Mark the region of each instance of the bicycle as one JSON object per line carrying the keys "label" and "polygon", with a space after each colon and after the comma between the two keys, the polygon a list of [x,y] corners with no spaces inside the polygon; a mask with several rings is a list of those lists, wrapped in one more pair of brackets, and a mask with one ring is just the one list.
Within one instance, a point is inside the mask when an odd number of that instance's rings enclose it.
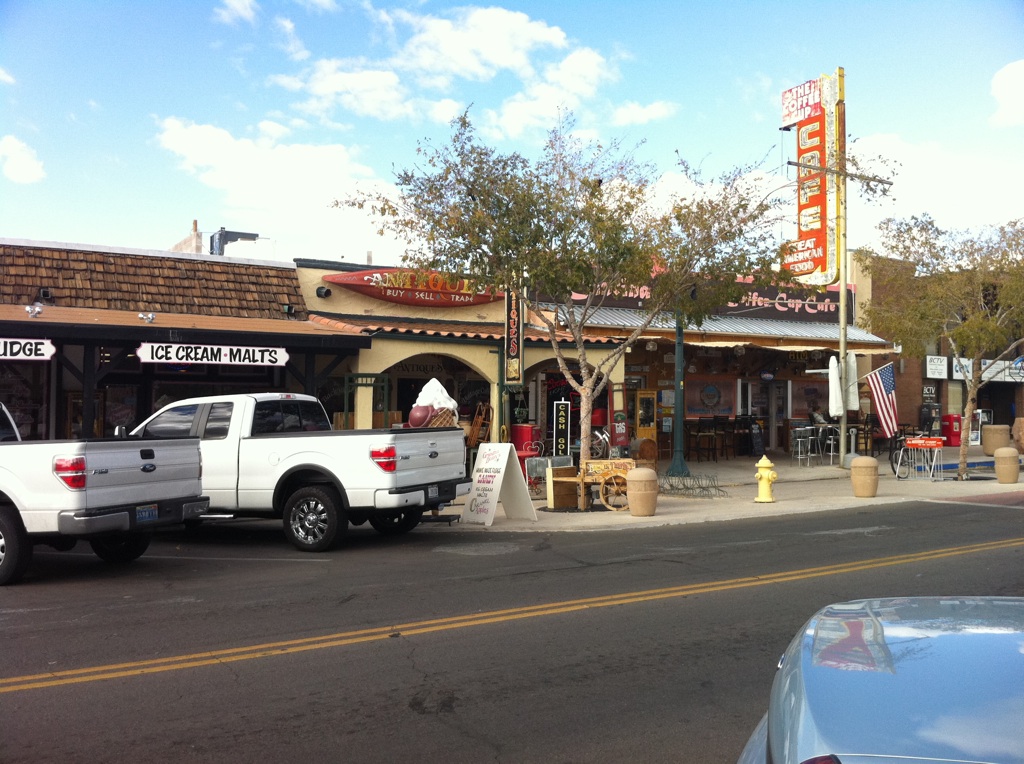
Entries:
{"label": "bicycle", "polygon": [[[907,445],[908,437],[904,432],[891,438],[889,458],[891,469],[898,480],[908,479],[912,472],[926,474],[933,479],[938,475],[938,479],[942,479],[941,455],[925,444],[919,444],[912,448]],[[931,433],[918,431],[912,438],[928,438]]]}
{"label": "bicycle", "polygon": [[590,459],[605,459],[609,457],[610,453],[610,438],[607,432],[601,428],[594,428],[591,433]]}
{"label": "bicycle", "polygon": [[889,463],[893,473],[898,480],[908,479],[910,475],[911,461],[910,455],[906,446],[906,434],[900,433],[890,439]]}

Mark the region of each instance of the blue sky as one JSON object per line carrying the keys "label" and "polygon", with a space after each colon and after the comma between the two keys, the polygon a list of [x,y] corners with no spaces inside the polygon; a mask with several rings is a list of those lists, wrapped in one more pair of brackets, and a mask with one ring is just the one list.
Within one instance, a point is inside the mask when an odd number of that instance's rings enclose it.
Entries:
{"label": "blue sky", "polygon": [[1024,215],[1024,0],[925,2],[646,2],[507,2],[495,5],[337,0],[242,0],[154,2],[0,0],[0,237],[165,250],[188,234],[195,219],[205,235],[220,228],[260,233],[261,241],[229,245],[230,255],[284,261],[304,257],[362,262],[370,250],[375,263],[397,262],[398,248],[355,211],[330,209],[331,200],[390,183],[394,169],[413,165],[417,141],[448,136],[448,119],[466,109],[486,139],[501,150],[536,155],[560,107],[571,110],[585,136],[643,144],[638,153],[672,186],[676,153],[712,173],[767,158],[765,169],[791,180],[795,137],[779,131],[781,91],[841,67],[845,68],[848,129],[862,154],[882,154],[901,164],[891,203],[881,205],[850,204],[850,246],[873,243],[878,220],[928,212],[947,228],[980,228]]}

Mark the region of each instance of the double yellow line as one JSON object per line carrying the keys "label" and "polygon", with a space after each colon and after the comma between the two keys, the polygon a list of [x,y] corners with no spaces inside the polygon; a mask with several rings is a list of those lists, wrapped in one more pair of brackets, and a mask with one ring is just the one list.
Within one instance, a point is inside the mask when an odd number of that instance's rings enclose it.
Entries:
{"label": "double yellow line", "polygon": [[409,636],[593,609],[781,583],[988,552],[1024,546],[1024,537],[895,556],[754,576],[543,604],[338,633],[321,636],[131,662],[0,679],[0,694],[195,668],[331,648],[404,636]]}

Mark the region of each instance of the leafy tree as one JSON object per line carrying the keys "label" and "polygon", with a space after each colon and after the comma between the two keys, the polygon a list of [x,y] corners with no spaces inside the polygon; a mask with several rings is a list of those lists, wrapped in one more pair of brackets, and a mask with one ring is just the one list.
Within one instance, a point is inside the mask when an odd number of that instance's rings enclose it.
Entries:
{"label": "leafy tree", "polygon": [[[452,122],[451,140],[441,145],[423,143],[418,147],[419,166],[396,173],[397,199],[383,192],[363,193],[334,204],[369,209],[381,224],[380,233],[396,233],[408,243],[404,262],[412,267],[468,276],[480,286],[522,293],[531,318],[545,327],[561,373],[580,396],[581,443],[590,444],[590,417],[595,396],[605,388],[610,371],[662,311],[679,311],[687,320],[699,322],[717,307],[742,295],[744,287],[736,277],[754,274],[769,280],[778,251],[772,233],[779,204],[764,193],[752,167],[734,169],[711,182],[682,160],[678,164],[692,191],[656,205],[651,169],[638,163],[616,143],[608,147],[578,139],[571,119],[562,119],[550,133],[540,157],[534,161],[518,153],[504,154],[480,141],[466,113]],[[589,357],[587,328],[599,308],[611,297],[643,297],[643,320],[608,354],[596,362]],[[571,337],[577,368],[565,351],[566,332]]]}
{"label": "leafy tree", "polygon": [[[887,258],[861,255],[860,260],[873,278],[873,293],[888,296],[874,299],[864,306],[864,316],[871,329],[902,345],[904,354],[922,358],[937,341],[948,343],[956,367],[964,376],[967,392],[963,418],[969,423],[977,407],[978,391],[987,383],[982,374],[982,359],[1001,361],[1015,358],[1024,343],[1024,219],[975,233],[940,229],[929,215],[903,220],[890,219],[881,223],[882,239]],[[968,439],[963,438],[959,454],[958,479],[965,480]]]}

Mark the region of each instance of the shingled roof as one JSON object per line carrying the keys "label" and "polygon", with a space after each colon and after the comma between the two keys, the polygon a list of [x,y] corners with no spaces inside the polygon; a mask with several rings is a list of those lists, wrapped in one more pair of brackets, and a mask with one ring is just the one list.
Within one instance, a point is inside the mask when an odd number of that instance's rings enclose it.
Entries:
{"label": "shingled roof", "polygon": [[[42,302],[64,307],[189,314],[232,317],[306,321],[307,313],[295,266],[232,260],[218,257],[133,249],[98,248],[90,246],[0,239],[0,303],[27,305],[40,300],[40,289],[49,289],[50,298]],[[284,306],[290,306],[292,312],[285,312]]]}

